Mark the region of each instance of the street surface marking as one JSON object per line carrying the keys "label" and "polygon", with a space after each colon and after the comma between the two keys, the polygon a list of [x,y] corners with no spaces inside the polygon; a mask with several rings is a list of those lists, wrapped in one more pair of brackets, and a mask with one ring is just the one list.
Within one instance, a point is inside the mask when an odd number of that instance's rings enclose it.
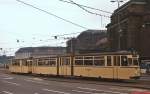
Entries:
{"label": "street surface marking", "polygon": [[131,89],[131,91],[137,91],[142,92],[147,91],[149,90],[139,89]]}
{"label": "street surface marking", "polygon": [[27,79],[39,81],[43,81],[43,79],[39,78],[29,78]]}
{"label": "street surface marking", "polygon": [[136,89],[124,88],[109,88],[113,90],[117,90],[128,91],[146,91],[148,90],[140,89]]}
{"label": "street surface marking", "polygon": [[26,81],[36,83],[38,84],[49,85],[48,83],[45,83],[32,80],[24,79]]}
{"label": "street surface marking", "polygon": [[13,85],[20,86],[20,84],[15,83],[7,81],[2,81],[5,83],[12,84]]}
{"label": "street surface marking", "polygon": [[47,91],[55,93],[64,94],[70,94],[70,93],[58,91],[46,89],[42,89],[43,91]]}
{"label": "street surface marking", "polygon": [[10,77],[10,75],[2,74],[0,74],[0,76],[5,77]]}
{"label": "street surface marking", "polygon": [[33,93],[36,94],[40,94],[38,93]]}
{"label": "street surface marking", "polygon": [[13,93],[6,91],[1,91],[4,93],[9,94],[13,94]]}
{"label": "street surface marking", "polygon": [[85,90],[96,91],[103,92],[105,90],[99,90],[90,88],[78,87],[77,88]]}
{"label": "street surface marking", "polygon": [[33,78],[33,80],[43,81],[43,79],[39,78]]}
{"label": "street surface marking", "polygon": [[78,87],[76,87],[83,90],[87,90],[100,92],[108,93],[121,94],[129,94],[127,93],[117,92],[111,91],[99,90],[90,88]]}
{"label": "street surface marking", "polygon": [[12,77],[9,77],[5,78],[1,78],[3,79],[10,80],[15,78]]}
{"label": "street surface marking", "polygon": [[[83,91],[75,90],[71,90],[74,92],[82,93],[91,94],[103,94],[101,93],[96,93]],[[105,94],[107,94],[106,92]]]}

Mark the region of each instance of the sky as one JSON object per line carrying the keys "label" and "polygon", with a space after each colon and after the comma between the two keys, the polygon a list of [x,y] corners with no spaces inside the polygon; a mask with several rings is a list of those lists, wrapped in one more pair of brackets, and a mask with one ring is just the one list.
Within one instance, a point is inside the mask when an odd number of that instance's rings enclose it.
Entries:
{"label": "sky", "polygon": [[[19,0],[24,2],[35,6],[36,7],[65,19],[82,26],[87,28],[82,28],[57,18],[42,11],[40,11],[15,0],[0,0],[0,49],[0,55],[14,55],[15,51],[22,47],[27,47],[48,46],[65,46],[66,44],[67,39],[74,37],[75,37],[80,34],[80,32],[84,31],[88,29],[102,29],[100,30],[106,29],[105,26],[110,22],[110,18],[97,15],[93,14],[91,14],[82,9],[76,5],[71,4],[63,2],[59,0]],[[88,6],[102,10],[112,12],[117,8],[117,3],[113,3],[109,2],[112,0],[72,0],[75,2],[79,4]],[[86,8],[88,11],[99,14],[103,15],[110,16],[111,14]],[[54,36],[58,36],[58,38],[54,40]],[[128,1],[129,0],[124,0],[124,3]],[[69,3],[69,0],[65,0],[68,1]],[[67,34],[69,35],[64,35]]]}

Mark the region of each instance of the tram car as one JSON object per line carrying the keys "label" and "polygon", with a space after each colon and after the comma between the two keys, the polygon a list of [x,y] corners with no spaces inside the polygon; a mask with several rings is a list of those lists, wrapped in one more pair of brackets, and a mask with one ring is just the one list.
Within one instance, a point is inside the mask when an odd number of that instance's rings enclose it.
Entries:
{"label": "tram car", "polygon": [[58,56],[40,57],[36,58],[32,57],[33,58],[17,59],[13,59],[12,62],[9,67],[10,72],[15,73],[30,73],[34,74],[53,75],[62,76],[87,77],[101,78],[112,79],[135,79],[140,78],[140,75],[139,56],[138,54],[134,54],[130,52],[107,52],[103,53],[85,54],[68,55],[60,56]]}

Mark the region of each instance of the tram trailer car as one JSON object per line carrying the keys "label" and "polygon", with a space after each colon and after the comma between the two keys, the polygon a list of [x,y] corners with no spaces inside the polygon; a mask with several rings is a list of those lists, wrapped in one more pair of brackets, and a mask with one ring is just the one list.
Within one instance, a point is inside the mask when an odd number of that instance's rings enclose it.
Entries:
{"label": "tram trailer car", "polygon": [[42,57],[34,58],[18,59],[14,59],[12,63],[9,67],[10,72],[17,73],[28,73],[37,74],[50,75],[69,76],[88,77],[102,78],[111,79],[123,79],[121,80],[130,79],[136,79],[140,78],[141,74],[140,75],[139,59],[139,55],[130,53],[131,52],[106,52],[108,53],[92,54],[88,54],[70,55],[62,56]]}
{"label": "tram trailer car", "polygon": [[27,58],[23,58],[25,59],[12,59],[11,64],[9,66],[9,71],[13,73],[29,73],[29,66],[25,64],[27,64],[26,60],[27,62]]}

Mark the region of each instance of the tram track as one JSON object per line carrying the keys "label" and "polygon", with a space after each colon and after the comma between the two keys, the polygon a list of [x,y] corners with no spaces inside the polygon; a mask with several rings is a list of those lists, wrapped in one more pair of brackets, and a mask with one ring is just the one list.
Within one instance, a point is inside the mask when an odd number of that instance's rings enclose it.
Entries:
{"label": "tram track", "polygon": [[68,79],[70,78],[60,79],[56,78],[58,79],[54,79],[44,78],[44,80],[56,81],[59,82],[57,81],[61,82],[76,83],[81,83],[85,84],[83,83],[89,84],[104,85],[116,86],[125,87],[139,88],[144,89],[150,89],[150,81],[120,81],[106,80],[100,79],[102,80],[93,80],[85,79],[81,78],[83,79],[78,78],[74,78]]}
{"label": "tram track", "polygon": [[[138,88],[143,89],[150,89],[150,81],[140,80],[116,80],[104,79],[88,78],[71,77],[66,77],[52,76],[48,76],[34,75],[28,74],[24,74],[21,76],[25,76],[32,77],[34,81],[35,80],[37,80],[34,78],[37,78],[49,81],[61,82],[74,83],[88,84],[103,85],[115,86],[124,87]],[[14,73],[13,75],[15,75]],[[40,81],[39,79],[38,81]]]}
{"label": "tram track", "polygon": [[15,75],[20,76],[24,76],[28,77],[26,76],[33,78],[38,78],[49,81],[63,82],[72,83],[81,83],[86,84],[84,83],[88,84],[103,85],[117,86],[124,87],[140,88],[143,89],[150,89],[150,80],[140,80],[142,79],[136,80],[115,80],[105,79],[89,78],[73,77],[68,77],[52,76],[45,76],[41,75],[25,74],[20,74],[22,75],[18,74],[12,74],[6,70],[5,73],[6,74],[8,74],[13,76]]}

